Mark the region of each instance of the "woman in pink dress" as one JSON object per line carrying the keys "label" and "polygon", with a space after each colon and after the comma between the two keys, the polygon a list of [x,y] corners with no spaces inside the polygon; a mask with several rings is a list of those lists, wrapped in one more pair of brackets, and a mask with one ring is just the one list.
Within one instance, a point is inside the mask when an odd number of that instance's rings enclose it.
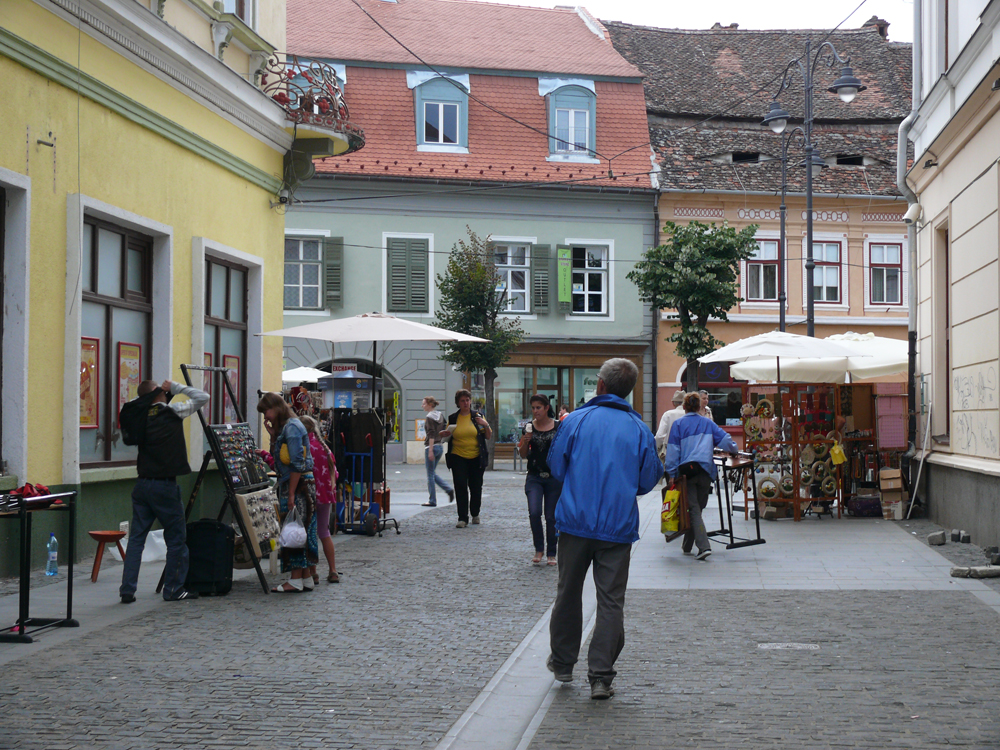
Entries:
{"label": "woman in pink dress", "polygon": [[[299,418],[307,430],[314,467],[313,471],[315,479],[317,508],[317,533],[329,566],[328,583],[339,583],[340,579],[335,564],[335,550],[330,526],[332,508],[335,502],[334,487],[338,475],[334,457],[321,437],[316,420],[308,416],[304,416]],[[314,565],[311,571],[315,584],[320,581]]]}

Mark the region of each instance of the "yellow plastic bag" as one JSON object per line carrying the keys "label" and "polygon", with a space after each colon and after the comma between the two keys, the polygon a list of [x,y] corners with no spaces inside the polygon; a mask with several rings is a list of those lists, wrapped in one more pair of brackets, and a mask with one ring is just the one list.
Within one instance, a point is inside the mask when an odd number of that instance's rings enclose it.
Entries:
{"label": "yellow plastic bag", "polygon": [[679,529],[679,523],[678,510],[680,503],[680,490],[673,488],[663,490],[663,499],[661,509],[661,533],[666,534],[677,532]]}
{"label": "yellow plastic bag", "polygon": [[839,442],[835,442],[830,451],[831,462],[835,465],[839,465],[845,463],[847,459],[844,451]]}

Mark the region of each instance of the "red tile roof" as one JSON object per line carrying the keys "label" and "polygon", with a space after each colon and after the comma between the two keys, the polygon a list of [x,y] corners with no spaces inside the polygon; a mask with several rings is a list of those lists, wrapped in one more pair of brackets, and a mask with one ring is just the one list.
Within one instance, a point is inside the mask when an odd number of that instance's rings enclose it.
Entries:
{"label": "red tile roof", "polygon": [[[596,81],[597,116],[596,129],[596,149],[601,158],[601,164],[547,162],[548,150],[545,97],[539,96],[537,78],[471,74],[469,81],[472,95],[507,115],[538,130],[531,130],[469,98],[469,154],[417,152],[413,92],[407,87],[405,70],[348,66],[345,96],[350,105],[351,121],[365,130],[366,148],[351,155],[315,161],[317,173],[397,178],[516,183],[558,182],[572,186],[650,189],[651,152],[642,85],[638,83]],[[609,159],[615,178],[608,179]]]}
{"label": "red tile roof", "polygon": [[[587,13],[587,23],[574,9],[546,9],[459,0],[358,0],[358,4],[350,0],[287,0],[287,40],[288,52],[343,62],[369,62],[420,66],[420,61],[387,34],[387,30],[429,65],[479,70],[503,70],[637,78],[642,74],[616,52],[603,25]],[[379,26],[357,6],[361,6],[386,29]]]}

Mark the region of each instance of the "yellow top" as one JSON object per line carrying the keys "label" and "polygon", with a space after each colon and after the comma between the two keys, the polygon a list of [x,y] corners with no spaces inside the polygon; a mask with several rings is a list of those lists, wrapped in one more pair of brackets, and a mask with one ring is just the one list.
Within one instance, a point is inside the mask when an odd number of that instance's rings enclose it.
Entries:
{"label": "yellow top", "polygon": [[479,449],[478,434],[476,426],[471,419],[471,415],[458,414],[457,423],[453,426],[451,439],[453,444],[452,453],[468,460],[479,456]]}

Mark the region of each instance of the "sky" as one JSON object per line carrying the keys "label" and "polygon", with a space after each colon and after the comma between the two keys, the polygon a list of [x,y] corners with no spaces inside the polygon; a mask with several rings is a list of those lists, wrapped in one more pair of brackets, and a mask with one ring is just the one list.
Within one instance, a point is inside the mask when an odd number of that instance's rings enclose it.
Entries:
{"label": "sky", "polygon": [[726,26],[737,22],[740,29],[829,29],[840,25],[844,28],[858,28],[874,14],[890,23],[888,34],[891,41],[912,42],[913,20],[913,1],[909,0],[698,0],[692,1],[679,0],[488,0],[494,2],[542,7],[581,5],[599,19],[665,28],[710,29],[716,21]]}

